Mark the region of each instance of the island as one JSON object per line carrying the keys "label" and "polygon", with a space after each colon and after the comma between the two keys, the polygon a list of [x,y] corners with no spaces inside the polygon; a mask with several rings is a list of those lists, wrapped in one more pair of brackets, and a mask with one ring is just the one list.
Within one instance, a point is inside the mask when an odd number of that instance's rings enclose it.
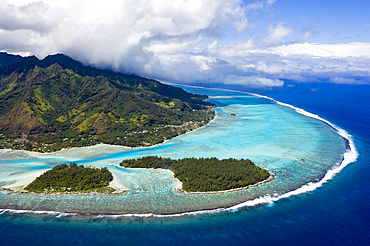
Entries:
{"label": "island", "polygon": [[[274,177],[270,172],[256,165],[250,159],[242,159],[238,160],[233,158],[226,159],[208,158],[191,158],[177,159],[165,158],[154,156],[148,156],[140,158],[123,160],[119,165],[126,168],[144,168],[165,169],[173,172],[173,177],[182,183],[182,188],[175,191],[183,194],[200,193],[211,193],[232,191],[249,187],[271,181]],[[115,193],[115,189],[109,186],[110,183],[113,179],[113,175],[106,167],[100,168],[78,165],[74,162],[68,165],[64,163],[55,166],[38,177],[30,183],[23,189],[27,192],[50,194],[69,194],[76,195],[89,193],[110,194]],[[141,190],[135,190],[134,194],[139,192]],[[125,190],[124,194],[128,193]]]}
{"label": "island", "polygon": [[73,147],[79,147],[96,145],[101,143],[131,147],[151,146],[206,125],[215,117],[214,105],[206,101],[207,96],[189,93],[178,87],[170,86],[151,79],[90,67],[62,54],[51,55],[41,60],[33,56],[21,58],[2,53],[0,57],[0,149],[16,149],[48,153]]}
{"label": "island", "polygon": [[[205,131],[155,148],[126,150],[121,154],[91,158],[76,155],[89,151],[93,152],[102,146],[79,148],[50,155],[44,155],[20,151],[1,150],[2,165],[0,208],[14,210],[75,212],[83,214],[134,214],[141,213],[166,214],[227,208],[248,201],[265,202],[264,195],[285,194],[321,177],[335,164],[341,161],[349,143],[341,149],[343,142],[332,129],[317,132],[310,120],[306,123],[304,117],[295,117],[295,112],[273,104],[262,112],[272,117],[263,117],[258,123],[258,132],[262,141],[242,141],[256,134],[255,121],[250,121],[245,117],[240,117],[241,122],[232,121],[230,117],[259,113],[260,108],[248,106],[249,99],[232,116],[230,111],[233,107],[221,108],[219,112],[229,112],[229,117],[221,117]],[[60,149],[104,143],[131,146],[149,146],[206,124],[212,120],[215,111],[206,96],[193,94],[150,80],[131,75],[124,75],[76,64],[74,60],[62,55],[53,55],[41,60],[31,56],[0,67],[0,148],[50,152]],[[55,195],[44,198],[43,194],[67,193],[78,196],[83,192],[90,192],[94,189],[106,189],[110,186],[93,188],[87,183],[77,186],[65,183],[40,185],[45,181],[41,181],[33,192],[27,185],[55,161],[65,162],[72,159],[88,161],[90,165],[100,166],[106,162],[115,176],[111,185],[118,190],[129,190],[126,195],[101,195],[99,190],[97,195],[86,195],[83,199],[65,198]],[[222,158],[236,157],[241,153],[251,154],[257,163],[264,163],[264,167],[279,174],[279,179],[262,186],[238,192],[232,191],[265,183],[273,179],[274,175],[265,170],[251,164],[249,160],[242,160],[207,158],[172,159],[157,157],[149,157],[133,160],[131,167],[158,168],[173,171],[153,170],[133,170],[113,166],[128,156],[166,155],[174,158],[186,156],[216,156]],[[326,160],[324,164],[313,161],[317,159],[314,153],[326,146],[322,138],[334,144],[333,151],[327,151],[322,157]],[[309,139],[310,151],[293,144],[278,145],[277,143],[288,143],[292,137],[298,142],[306,143]],[[284,132],[275,136],[277,130],[288,127],[295,130],[295,136],[287,136]],[[15,192],[22,193],[24,186],[31,192],[23,194],[12,194],[8,190],[14,188]],[[281,124],[280,112],[284,112],[289,124]],[[177,194],[176,189],[182,194],[197,194],[187,196]],[[76,150],[74,157],[68,154]],[[224,195],[212,193],[230,192]],[[297,121],[301,127],[295,128]],[[293,170],[301,170],[297,175]],[[109,179],[100,183],[107,184]],[[181,181],[176,183],[173,177]],[[252,175],[247,175],[250,168]]]}
{"label": "island", "polygon": [[56,165],[52,169],[47,171],[25,187],[25,190],[29,192],[51,194],[70,193],[75,194],[96,192],[97,193],[111,193],[115,191],[113,188],[109,187],[109,183],[113,180],[113,174],[105,167],[102,168],[88,167],[81,165],[77,165],[77,163],[70,163],[69,165],[65,164]]}
{"label": "island", "polygon": [[195,158],[173,159],[154,156],[149,156],[140,158],[123,160],[120,164],[120,166],[128,168],[154,168],[167,169],[173,172],[175,177],[182,183],[182,191],[189,192],[210,192],[231,190],[246,187],[268,180],[272,178],[269,172],[256,165],[251,161],[242,159],[238,160],[232,158],[220,160],[216,158]]}

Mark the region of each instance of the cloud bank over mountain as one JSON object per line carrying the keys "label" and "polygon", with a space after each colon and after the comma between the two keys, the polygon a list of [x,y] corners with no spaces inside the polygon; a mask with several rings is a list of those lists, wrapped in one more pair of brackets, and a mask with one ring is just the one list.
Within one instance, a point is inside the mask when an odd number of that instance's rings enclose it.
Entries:
{"label": "cloud bank over mountain", "polygon": [[[56,53],[63,53],[86,64],[128,73],[132,73],[165,81],[184,83],[204,82],[248,85],[255,86],[282,86],[286,80],[305,82],[326,81],[336,83],[356,84],[370,83],[370,43],[358,42],[327,44],[311,43],[318,34],[314,26],[306,26],[298,30],[283,22],[264,25],[250,20],[255,15],[268,12],[278,2],[273,0],[244,3],[238,0],[141,0],[73,1],[69,0],[61,1],[45,0],[36,2],[24,0],[2,0],[0,7],[0,50],[12,53],[36,55],[40,58]],[[263,26],[263,31],[255,33],[256,26]]]}

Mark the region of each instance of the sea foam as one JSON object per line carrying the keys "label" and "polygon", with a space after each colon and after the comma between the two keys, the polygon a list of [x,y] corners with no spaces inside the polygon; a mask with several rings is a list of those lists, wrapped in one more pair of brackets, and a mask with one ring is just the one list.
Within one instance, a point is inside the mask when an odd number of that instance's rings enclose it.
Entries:
{"label": "sea foam", "polygon": [[[351,163],[356,161],[358,157],[358,153],[357,151],[351,135],[344,130],[317,115],[311,113],[286,103],[281,102],[269,97],[257,94],[225,89],[219,89],[217,90],[231,91],[250,95],[270,100],[280,105],[291,108],[300,114],[322,121],[334,129],[348,144],[344,153],[342,161],[337,163],[320,179],[316,181],[308,183],[297,189],[281,194],[276,193],[272,194],[267,194],[255,199],[246,201],[230,207],[206,210],[192,211],[180,213],[170,214],[140,213],[133,213],[113,215],[98,215],[97,218],[102,218],[107,217],[111,218],[128,217],[166,217],[189,216],[204,214],[209,214],[223,212],[234,212],[244,207],[251,207],[263,204],[272,204],[276,201],[293,196],[299,195],[305,193],[310,192],[320,187],[325,183],[336,175],[346,166]],[[26,210],[4,209],[0,209],[0,215],[7,212],[12,213],[25,213],[42,214],[55,215],[58,217],[73,215],[80,215],[77,213],[66,213],[55,211],[38,211]]]}

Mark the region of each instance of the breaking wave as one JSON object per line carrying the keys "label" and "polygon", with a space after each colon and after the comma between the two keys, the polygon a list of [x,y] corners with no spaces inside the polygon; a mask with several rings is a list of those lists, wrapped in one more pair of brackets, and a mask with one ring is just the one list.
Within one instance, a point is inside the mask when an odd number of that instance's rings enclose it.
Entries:
{"label": "breaking wave", "polygon": [[[233,206],[225,208],[221,208],[206,210],[202,210],[179,213],[171,214],[140,213],[135,213],[112,215],[93,215],[89,214],[67,213],[55,211],[38,211],[26,210],[4,209],[0,209],[0,215],[6,213],[28,213],[37,214],[54,215],[58,217],[78,215],[94,216],[98,218],[103,218],[107,217],[109,218],[132,217],[166,217],[189,216],[204,214],[210,214],[222,212],[234,212],[244,207],[252,207],[258,205],[271,204],[278,200],[305,193],[310,192],[320,187],[329,180],[333,178],[337,174],[346,166],[351,163],[356,161],[359,156],[351,136],[344,130],[336,126],[330,122],[316,115],[296,107],[289,104],[283,103],[269,97],[257,94],[236,91],[234,92],[243,93],[270,100],[280,105],[291,108],[300,114],[322,121],[331,127],[342,137],[345,142],[346,146],[345,152],[341,161],[335,164],[321,179],[308,183],[297,189],[281,194],[276,193],[274,194],[268,194],[252,200],[249,200]],[[224,90],[228,92],[233,90]]]}

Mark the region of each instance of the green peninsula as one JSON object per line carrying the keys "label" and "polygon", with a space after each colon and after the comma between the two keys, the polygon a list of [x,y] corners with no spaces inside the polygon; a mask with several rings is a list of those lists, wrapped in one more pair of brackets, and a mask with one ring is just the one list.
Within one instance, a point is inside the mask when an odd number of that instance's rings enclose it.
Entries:
{"label": "green peninsula", "polygon": [[0,149],[18,149],[42,152],[52,152],[64,148],[88,146],[104,143],[133,147],[154,145],[207,124],[215,117],[214,105],[205,101],[208,96],[189,93],[180,88],[163,84],[157,81],[133,75],[128,75],[86,66],[81,63],[61,54],[51,55],[41,61],[34,56],[21,58],[12,56],[3,53],[0,57]]}
{"label": "green peninsula", "polygon": [[149,156],[137,159],[130,159],[122,161],[120,165],[124,167],[135,168],[158,168],[171,170],[174,174],[175,178],[179,179],[182,183],[182,190],[190,192],[200,192],[221,191],[245,187],[267,180],[271,175],[268,171],[257,166],[252,161],[243,159],[239,160],[233,158],[220,160],[216,158],[188,158],[176,160],[177,159],[164,158],[153,156]]}
{"label": "green peninsula", "polygon": [[113,188],[108,187],[109,183],[113,180],[113,175],[106,167],[102,168],[98,168],[86,167],[82,165],[78,165],[75,163],[70,163],[70,165],[62,164],[55,166],[50,170],[44,173],[40,176],[35,179],[35,180],[25,187],[25,189],[31,192],[42,193],[69,192],[81,192],[94,191],[102,193],[112,192]]}

